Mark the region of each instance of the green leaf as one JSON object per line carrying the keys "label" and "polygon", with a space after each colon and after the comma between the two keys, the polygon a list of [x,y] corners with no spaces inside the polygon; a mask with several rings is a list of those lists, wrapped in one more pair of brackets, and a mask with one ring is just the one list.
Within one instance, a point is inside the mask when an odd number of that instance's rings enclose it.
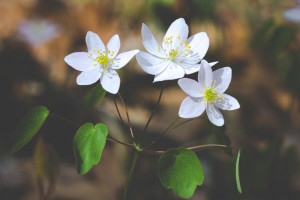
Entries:
{"label": "green leaf", "polygon": [[45,179],[49,181],[49,188],[51,187],[50,186],[55,184],[56,179],[58,175],[59,169],[59,163],[57,155],[54,150],[52,146],[49,144],[44,143],[43,139],[40,137],[38,141],[35,149],[34,156],[35,172],[38,179],[41,180]]}
{"label": "green leaf", "polygon": [[106,138],[108,134],[108,130],[106,126],[103,124],[97,124],[94,128],[94,124],[88,123],[80,127],[76,134],[74,138],[73,145],[76,164],[78,173],[80,174],[84,174],[88,172],[92,167],[94,165],[98,164],[100,160],[106,141]]}
{"label": "green leaf", "polygon": [[238,153],[238,155],[236,161],[236,180],[237,188],[240,194],[242,193],[242,191],[240,181],[239,172],[239,168],[240,156],[241,148]]}
{"label": "green leaf", "polygon": [[13,145],[10,152],[13,153],[17,152],[19,150],[29,142],[42,126],[49,114],[49,110],[45,107],[43,106],[40,106],[33,108],[22,120],[18,126],[17,126]]}
{"label": "green leaf", "polygon": [[183,148],[178,148],[176,149],[170,149],[165,152],[160,158],[158,164],[158,169],[159,177],[163,186],[168,189],[172,189],[174,193],[184,198],[190,198],[194,193],[196,189],[197,185],[201,185],[204,180],[204,176],[200,161],[195,153],[191,150]]}
{"label": "green leaf", "polygon": [[102,88],[101,84],[97,84],[94,88],[91,89],[88,93],[83,99],[83,101],[86,107],[89,108],[90,108],[97,104],[101,99],[105,97],[106,93],[106,91]]}

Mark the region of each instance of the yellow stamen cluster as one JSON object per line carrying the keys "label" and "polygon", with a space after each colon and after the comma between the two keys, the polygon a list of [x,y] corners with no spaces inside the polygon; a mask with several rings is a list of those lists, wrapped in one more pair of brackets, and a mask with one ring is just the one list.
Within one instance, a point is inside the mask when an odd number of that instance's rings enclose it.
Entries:
{"label": "yellow stamen cluster", "polygon": [[[95,51],[94,49],[94,53],[98,55],[92,59],[95,59],[93,60],[97,62],[104,67],[109,67],[109,62],[113,63],[113,59],[107,56],[110,55],[112,58],[114,54],[114,51],[107,50],[109,51],[106,54],[106,47],[105,50],[101,52],[99,51],[101,50]],[[91,59],[93,55],[93,54],[92,52],[89,56]],[[94,64],[95,67],[98,64]],[[105,68],[103,68],[103,71],[105,71]]]}
{"label": "yellow stamen cluster", "polygon": [[[164,48],[163,50],[165,53],[166,57],[168,57],[168,60],[174,61],[176,56],[179,54],[183,53],[184,56],[189,57],[187,56],[192,57],[193,53],[189,51],[191,50],[191,46],[185,42],[187,42],[187,40],[184,40],[184,41],[180,39],[180,36],[176,36],[178,37],[175,39],[180,41],[179,45],[181,46],[176,47],[176,49],[173,48],[171,49]],[[164,42],[165,46],[171,45],[173,42],[173,36],[171,36],[163,39],[163,44]],[[158,45],[158,51],[162,50],[161,49],[161,47],[159,43]],[[181,59],[183,58],[179,59],[177,60],[179,61],[183,60]]]}
{"label": "yellow stamen cluster", "polygon": [[217,91],[219,89],[215,86],[216,80],[215,81],[211,80],[210,82],[214,82],[213,86],[208,86],[204,85],[205,92],[201,91],[199,92],[204,94],[204,101],[206,101],[211,104],[212,108],[214,105],[213,103],[216,103],[218,100],[223,101],[223,95],[219,94],[221,93]]}

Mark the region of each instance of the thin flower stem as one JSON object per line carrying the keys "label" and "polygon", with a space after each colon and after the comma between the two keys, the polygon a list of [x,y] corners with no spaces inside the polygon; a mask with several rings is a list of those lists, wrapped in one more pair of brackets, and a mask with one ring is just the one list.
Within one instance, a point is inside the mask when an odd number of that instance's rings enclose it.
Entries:
{"label": "thin flower stem", "polygon": [[125,125],[124,121],[121,115],[115,98],[114,96],[114,103],[119,117],[121,122],[122,122],[123,125]]}
{"label": "thin flower stem", "polygon": [[136,151],[134,151],[134,156],[131,167],[129,173],[127,181],[125,187],[123,195],[123,198],[121,199],[126,200],[127,195],[129,187],[130,182],[134,171],[135,169],[136,164],[138,159],[138,152]]}
{"label": "thin flower stem", "polygon": [[163,137],[166,132],[181,118],[179,117],[177,117],[166,129],[165,131],[156,138],[154,139],[156,140],[154,140],[149,144],[144,147],[144,149],[146,149],[153,145],[155,143],[162,137]]}
{"label": "thin flower stem", "polygon": [[160,138],[166,135],[171,132],[175,129],[191,121],[202,118],[203,117],[199,117],[186,120],[173,127],[172,126],[176,123],[179,118],[179,116],[167,129],[154,140],[149,144],[144,147],[144,149],[146,149],[150,147],[158,141],[160,140]]}
{"label": "thin flower stem", "polygon": [[[49,115],[59,119],[67,122],[77,127],[81,127],[81,125],[68,119],[66,119],[66,118],[56,114],[52,113],[49,114]],[[112,142],[122,144],[122,145],[134,147],[134,146],[135,145],[124,142],[120,141],[109,136],[108,138],[107,136],[107,140]]]}
{"label": "thin flower stem", "polygon": [[[202,145],[190,147],[185,148],[188,149],[193,150],[195,149],[209,147],[220,147],[227,148],[230,146],[218,144],[208,144],[206,145]],[[161,151],[149,150],[143,149],[142,151],[149,154],[154,154],[154,155],[158,154],[162,154],[166,152],[165,151]]]}
{"label": "thin flower stem", "polygon": [[131,137],[134,143],[135,143],[134,134],[133,133],[132,126],[130,120],[130,118],[128,112],[127,107],[123,99],[121,94],[120,93],[119,91],[118,94],[123,105],[124,106],[127,118],[130,131]]}
{"label": "thin flower stem", "polygon": [[142,142],[144,138],[144,136],[152,119],[154,115],[157,111],[162,95],[164,90],[165,85],[163,85],[161,89],[159,97],[153,110],[144,128],[143,133],[142,133],[139,141]]}

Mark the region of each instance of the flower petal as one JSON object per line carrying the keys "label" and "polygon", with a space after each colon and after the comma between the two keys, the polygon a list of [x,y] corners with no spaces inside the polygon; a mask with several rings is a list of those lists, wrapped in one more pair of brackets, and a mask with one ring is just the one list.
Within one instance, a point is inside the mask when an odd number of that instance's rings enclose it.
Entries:
{"label": "flower petal", "polygon": [[85,52],[76,52],[68,55],[64,58],[64,61],[69,65],[75,69],[81,71],[86,71],[92,69],[94,63],[93,59],[89,58],[89,54]]}
{"label": "flower petal", "polygon": [[76,81],[78,85],[90,85],[94,83],[99,80],[100,76],[101,76],[101,72],[99,67],[95,67],[95,68],[89,71],[83,71],[83,72],[78,75],[80,76],[78,76]]}
{"label": "flower petal", "polygon": [[178,80],[178,83],[182,90],[190,96],[194,97],[198,97],[198,98],[203,96],[203,93],[200,92],[203,91],[204,87],[202,86],[196,81],[192,79],[187,78],[183,78]]}
{"label": "flower petal", "polygon": [[130,50],[132,51],[124,52],[119,54],[113,59],[113,63],[112,68],[115,69],[119,69],[125,66],[132,58],[133,57],[140,51],[138,50]]}
{"label": "flower petal", "polygon": [[[167,38],[172,38],[172,46],[174,49],[179,46],[179,44],[183,41],[187,39],[188,33],[188,27],[183,18],[178,18],[180,19],[175,20],[170,26],[167,31],[164,37],[164,41],[165,41],[167,41]],[[166,49],[166,45],[165,42],[163,44],[163,48]]]}
{"label": "flower petal", "polygon": [[181,104],[179,111],[179,113],[178,113],[181,118],[194,118],[200,116],[205,110],[205,103],[202,98],[200,101],[199,101],[192,99],[194,98],[189,97],[185,98]]}
{"label": "flower petal", "polygon": [[[157,42],[153,35],[149,29],[145,24],[142,24],[142,32],[143,44],[146,50],[150,53],[156,56],[160,57],[165,58],[165,54],[162,51],[163,51],[159,44]],[[161,54],[160,52],[161,51]]]}
{"label": "flower petal", "polygon": [[213,75],[211,67],[207,61],[206,60],[202,60],[201,63],[200,69],[198,75],[198,81],[204,88],[205,84],[207,86],[211,86],[211,81],[213,77]]}
{"label": "flower petal", "polygon": [[112,69],[108,70],[104,73],[102,75],[100,79],[101,84],[104,89],[110,93],[115,94],[118,92],[120,85],[120,79],[116,71]]}
{"label": "flower petal", "polygon": [[213,107],[212,104],[208,104],[206,107],[206,109],[207,115],[209,119],[211,122],[212,123],[217,126],[223,126],[224,124],[224,119],[221,113],[218,108],[217,109],[214,105]]}
{"label": "flower petal", "polygon": [[181,78],[184,76],[184,71],[182,67],[173,62],[170,62],[169,64],[163,72],[157,75],[156,74],[153,82],[168,80],[172,80],[176,79]]}
{"label": "flower petal", "polygon": [[136,55],[136,58],[139,64],[143,70],[147,73],[154,75],[160,74],[166,68],[170,62],[168,61],[164,61],[164,59],[157,57],[145,52],[141,51]]}
{"label": "flower petal", "polygon": [[225,94],[223,94],[222,101],[219,99],[218,102],[215,103],[215,107],[216,106],[221,109],[224,110],[235,110],[240,108],[240,105],[237,100],[233,97],[229,95]]}
{"label": "flower petal", "polygon": [[120,48],[120,40],[118,34],[115,34],[109,41],[107,45],[107,52],[106,50],[107,55],[111,58],[113,58],[117,55]]}
{"label": "flower petal", "polygon": [[300,22],[300,7],[295,7],[297,8],[293,8],[288,10],[284,12],[283,16],[288,20],[293,22],[298,23]]}
{"label": "flower petal", "polygon": [[[196,72],[199,71],[201,65],[199,64],[194,64],[180,63],[180,64],[183,68],[185,72],[185,74],[191,74]],[[209,64],[211,67],[218,63],[219,62],[211,62],[213,63],[209,63]]]}
{"label": "flower petal", "polygon": [[231,81],[232,75],[232,71],[230,67],[223,67],[213,72],[213,80],[217,80],[216,81],[215,85],[218,90],[220,93],[224,93],[227,89]]}
{"label": "flower petal", "polygon": [[99,36],[95,33],[91,31],[88,31],[87,35],[86,36],[86,43],[88,48],[88,52],[91,53],[96,53],[94,52],[100,50],[100,52],[104,51],[105,49],[105,47],[102,41]]}
{"label": "flower petal", "polygon": [[198,33],[188,38],[187,42],[191,47],[190,51],[193,52],[193,56],[191,57],[198,57],[199,59],[198,63],[205,55],[206,54],[209,47],[209,39],[206,33],[204,32],[200,32],[202,33]]}

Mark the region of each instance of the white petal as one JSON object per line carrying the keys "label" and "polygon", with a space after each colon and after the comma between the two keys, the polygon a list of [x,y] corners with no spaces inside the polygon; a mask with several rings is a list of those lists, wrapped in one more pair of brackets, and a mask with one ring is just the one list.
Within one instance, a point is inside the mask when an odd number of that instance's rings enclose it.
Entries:
{"label": "white petal", "polygon": [[105,47],[102,41],[98,35],[90,31],[89,30],[86,36],[86,43],[88,48],[88,52],[90,53],[94,53],[96,51],[100,50],[101,52],[104,51]]}
{"label": "white petal", "polygon": [[118,34],[117,34],[113,36],[110,40],[107,45],[107,51],[106,51],[108,56],[111,58],[113,58],[117,55],[120,48],[120,40]]}
{"label": "white petal", "polygon": [[199,61],[204,57],[207,52],[207,51],[209,47],[209,39],[206,33],[204,32],[200,32],[202,33],[198,33],[188,38],[187,42],[191,47],[192,48],[189,50],[193,52],[193,56],[198,56],[200,60]]}
{"label": "white petal", "polygon": [[143,70],[147,73],[154,75],[160,74],[166,68],[170,62],[168,61],[164,61],[164,59],[157,57],[145,52],[141,51],[136,55],[136,58],[139,64]]}
{"label": "white petal", "polygon": [[89,54],[85,52],[77,52],[67,55],[64,59],[64,61],[69,65],[75,69],[81,71],[86,71],[92,69],[93,67],[94,62],[93,59],[89,58]]}
{"label": "white petal", "polygon": [[213,62],[209,63],[210,66],[212,67],[218,63],[218,61]]}
{"label": "white petal", "polygon": [[[184,63],[180,63],[180,64],[183,68],[185,72],[185,74],[191,74],[199,71],[201,65],[199,64],[192,64]],[[213,63],[209,63],[209,64],[211,67],[218,63],[219,62],[211,62]]]}
{"label": "white petal", "polygon": [[206,107],[206,109],[207,115],[209,119],[211,122],[212,123],[217,126],[223,126],[224,124],[224,119],[221,113],[218,108],[215,108],[217,107],[210,105],[212,104],[208,104]]}
{"label": "white petal", "polygon": [[222,95],[224,96],[220,99],[224,99],[221,101],[219,98],[218,102],[215,103],[215,107],[216,106],[221,109],[224,110],[232,110],[239,109],[240,107],[240,105],[237,100],[233,97],[229,95],[225,94]]}
{"label": "white petal", "polygon": [[211,86],[211,81],[213,77],[213,75],[211,67],[207,61],[206,60],[202,60],[201,63],[200,69],[198,75],[198,81],[202,86],[206,85],[207,86]]}
{"label": "white petal", "polygon": [[153,35],[149,29],[145,24],[142,24],[142,33],[143,43],[146,50],[150,53],[159,57],[165,58],[165,54],[161,51],[163,51],[159,44],[157,42]]}
{"label": "white petal", "polygon": [[213,72],[213,80],[217,80],[216,81],[215,85],[218,90],[220,93],[224,93],[227,89],[231,81],[232,75],[232,71],[230,67],[223,67],[225,68],[221,68]]}
{"label": "white petal", "polygon": [[179,111],[179,116],[182,118],[194,118],[200,116],[205,110],[205,104],[202,98],[200,101],[198,101],[190,97],[186,97],[181,104]]}
{"label": "white petal", "polygon": [[187,78],[183,78],[178,80],[178,83],[182,90],[190,96],[195,97],[202,97],[203,95],[203,91],[204,87],[202,86],[196,81],[192,79]]}
{"label": "white petal", "polygon": [[[172,47],[174,48],[178,47],[181,42],[187,39],[188,33],[188,27],[183,18],[178,18],[180,19],[175,20],[170,26],[167,31],[164,37],[165,42],[167,39],[168,38],[172,37]],[[165,43],[163,43],[163,47],[165,50],[166,46]],[[179,40],[178,38],[179,35]]]}
{"label": "white petal", "polygon": [[130,50],[132,51],[124,52],[119,54],[113,59],[113,63],[112,68],[115,69],[119,69],[125,66],[139,51],[140,50]]}
{"label": "white petal", "polygon": [[110,93],[115,94],[118,92],[120,85],[120,79],[116,71],[112,69],[108,70],[104,73],[102,75],[100,79],[102,87],[107,91]]}
{"label": "white petal", "polygon": [[286,19],[296,23],[300,23],[300,7],[296,7],[298,8],[293,8],[284,12],[284,14],[283,14]]}
{"label": "white petal", "polygon": [[79,75],[76,80],[78,85],[90,85],[94,83],[99,80],[100,76],[101,76],[101,72],[99,67],[95,67],[95,68],[89,71],[85,71],[79,74]]}
{"label": "white petal", "polygon": [[184,71],[182,67],[173,62],[170,62],[169,64],[163,72],[157,75],[156,74],[153,82],[168,80],[172,80],[176,79],[181,78],[184,76]]}

